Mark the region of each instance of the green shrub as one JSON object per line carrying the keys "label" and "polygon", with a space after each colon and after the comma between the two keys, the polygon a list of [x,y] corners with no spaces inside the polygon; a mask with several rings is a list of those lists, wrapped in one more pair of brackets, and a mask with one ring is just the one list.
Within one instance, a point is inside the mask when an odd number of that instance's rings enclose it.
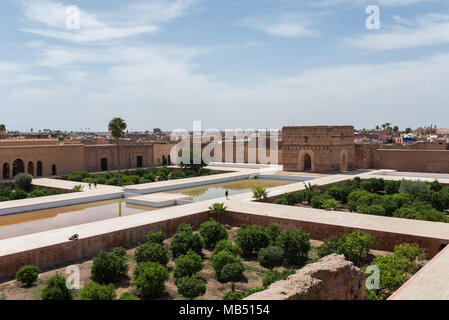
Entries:
{"label": "green shrub", "polygon": [[226,240],[228,238],[228,234],[226,230],[221,224],[216,221],[212,219],[209,220],[201,224],[200,227],[199,232],[203,239],[207,248],[214,248],[214,247],[218,241],[222,240]]}
{"label": "green shrub", "polygon": [[320,258],[333,253],[339,254],[343,254],[346,260],[352,261],[355,265],[360,266],[362,262],[366,260],[368,256],[370,249],[376,245],[376,241],[374,237],[366,233],[361,232],[360,230],[357,230],[340,238],[336,237],[331,237],[325,241],[318,249],[318,254]]}
{"label": "green shrub", "polygon": [[193,299],[197,297],[205,294],[206,290],[205,282],[201,279],[193,277],[184,277],[179,280],[177,284],[178,291],[178,295],[179,294],[189,299]]}
{"label": "green shrub", "polygon": [[170,250],[174,258],[176,258],[181,255],[186,254],[190,250],[192,250],[201,256],[201,252],[204,245],[203,241],[200,235],[185,231],[180,231],[182,232],[177,232],[174,236],[170,245]]}
{"label": "green shrub", "polygon": [[146,242],[138,247],[135,253],[136,261],[137,263],[146,262],[156,262],[162,265],[166,265],[169,260],[169,253],[167,248],[161,244],[152,242]]}
{"label": "green shrub", "polygon": [[145,174],[145,170],[141,168],[137,168],[135,171],[135,175],[140,176],[138,177],[143,177]]}
{"label": "green shrub", "polygon": [[438,182],[439,181],[435,179],[431,184],[430,187],[431,190],[437,192],[442,191],[440,190],[444,187]]}
{"label": "green shrub", "polygon": [[285,280],[291,275],[296,273],[297,272],[293,269],[285,269],[284,271],[280,272],[276,270],[271,270],[266,273],[263,277],[263,286],[266,288],[273,283],[274,283],[281,280]]}
{"label": "green shrub", "polygon": [[260,249],[258,256],[258,260],[261,266],[262,266],[269,269],[273,269],[274,267],[278,267],[282,265],[284,261],[284,253],[282,248],[274,246],[270,246],[265,248]]}
{"label": "green shrub", "polygon": [[332,185],[326,187],[326,193],[336,200],[342,202],[343,204],[347,202],[349,194],[354,191],[356,190],[356,184],[351,180],[345,182],[339,183]]}
{"label": "green shrub", "polygon": [[141,299],[136,296],[128,292],[123,292],[119,299],[120,300],[139,300]]}
{"label": "green shrub", "polygon": [[175,261],[174,277],[178,279],[184,277],[190,277],[199,272],[203,268],[203,264],[201,256],[190,250],[187,254],[179,256]]}
{"label": "green shrub", "polygon": [[305,232],[300,228],[296,230],[291,230],[283,231],[277,239],[276,244],[279,247],[283,249],[285,258],[287,262],[291,264],[304,265],[305,261],[307,260],[307,256],[310,249],[310,244],[309,233]]}
{"label": "green shrub", "polygon": [[324,199],[321,206],[323,209],[330,210],[334,209],[333,210],[337,209],[337,207],[339,203],[337,200],[333,199]]}
{"label": "green shrub", "polygon": [[111,250],[112,253],[119,257],[120,257],[124,258],[126,255],[126,249],[125,249],[122,247],[116,247]]}
{"label": "green shrub", "polygon": [[37,267],[33,265],[27,265],[20,268],[15,275],[16,280],[20,281],[23,285],[28,286],[32,285],[37,279],[39,275],[40,271],[41,270]]}
{"label": "green shrub", "polygon": [[231,292],[227,292],[223,297],[223,300],[235,301],[236,300],[242,300],[244,297],[244,293],[235,291],[229,291]]}
{"label": "green shrub", "polygon": [[106,251],[100,251],[97,257],[93,258],[93,263],[91,269],[91,280],[100,284],[116,283],[126,278],[127,277],[128,267],[126,260],[124,256],[117,255],[117,253]]}
{"label": "green shrub", "polygon": [[323,201],[333,199],[329,194],[325,193],[322,194],[318,195],[317,195],[313,197],[312,198],[310,202],[310,203],[313,208],[322,209]]}
{"label": "green shrub", "polygon": [[418,201],[415,201],[395,211],[393,214],[394,217],[410,219],[424,220],[428,221],[443,222],[449,222],[448,217],[443,213],[433,208],[430,204]]}
{"label": "green shrub", "polygon": [[255,225],[243,225],[237,232],[236,242],[238,246],[242,249],[245,256],[249,256],[253,254],[258,252],[262,248],[269,246],[269,237],[267,233],[266,229],[261,226]]}
{"label": "green shrub", "polygon": [[225,264],[222,269],[219,277],[218,280],[225,282],[237,282],[241,280],[244,271],[244,267],[242,262],[240,261],[236,261],[236,262]]}
{"label": "green shrub", "polygon": [[297,204],[301,202],[302,202],[302,198],[300,193],[296,192],[292,192],[284,194],[283,198],[286,200],[288,205],[292,205],[292,206]]}
{"label": "green shrub", "polygon": [[302,197],[304,201],[308,204],[310,204],[313,197],[320,195],[321,193],[317,185],[312,185],[309,183],[304,183],[306,189],[302,190]]}
{"label": "green shrub", "polygon": [[167,268],[158,263],[154,262],[145,262],[137,264],[135,271],[134,272],[134,279],[133,284],[136,286],[140,296],[143,298],[147,298],[151,299],[160,297],[165,290],[165,283],[169,278],[169,274]]}
{"label": "green shrub", "polygon": [[380,205],[372,204],[374,205],[359,205],[357,208],[357,212],[362,214],[366,214],[379,215],[384,216],[385,214],[385,209]]}
{"label": "green shrub", "polygon": [[84,186],[82,185],[75,185],[74,187],[73,185],[72,191],[75,192],[82,192],[84,188]]}
{"label": "green shrub", "polygon": [[289,205],[287,200],[283,197],[282,197],[275,199],[273,203],[276,204],[285,205]]}
{"label": "green shrub", "polygon": [[277,239],[281,232],[281,230],[280,225],[276,223],[272,223],[267,227],[266,231],[269,239],[269,243],[272,245],[274,245],[275,244]]}
{"label": "green shrub", "polygon": [[235,263],[243,265],[240,258],[228,251],[225,250],[213,255],[210,260],[212,265],[215,270],[215,276],[217,280],[222,281],[223,280],[222,276],[225,276],[221,273],[223,269],[226,265]]}
{"label": "green shrub", "polygon": [[29,190],[30,189],[33,177],[29,174],[25,173],[19,173],[13,178],[14,182],[15,185],[17,189],[25,190]]}
{"label": "green shrub", "polygon": [[59,274],[55,274],[47,280],[41,292],[41,298],[44,300],[71,300],[72,296],[70,291],[66,285],[66,280],[63,276]]}
{"label": "green shrub", "polygon": [[178,233],[183,232],[193,233],[193,227],[189,224],[181,223],[178,227],[176,232]]}
{"label": "green shrub", "polygon": [[371,193],[377,193],[383,191],[384,191],[385,187],[384,185],[385,183],[383,179],[381,178],[369,178],[371,179],[362,180],[360,184],[360,188],[363,190],[365,190]]}
{"label": "green shrub", "polygon": [[253,192],[253,198],[257,200],[267,199],[268,195],[268,193],[265,187],[257,187],[252,190]]}
{"label": "green shrub", "polygon": [[78,297],[79,300],[113,300],[115,297],[115,289],[113,284],[105,285],[101,285],[97,283],[93,282],[91,282],[81,289],[80,293]]}
{"label": "green shrub", "polygon": [[18,190],[13,191],[15,192],[11,192],[10,197],[9,195],[9,200],[18,200],[27,198],[28,195],[26,191],[20,189]]}
{"label": "green shrub", "polygon": [[147,173],[144,175],[144,179],[149,180],[147,181],[155,182],[156,178],[156,175],[153,173]]}
{"label": "green shrub", "polygon": [[177,179],[181,179],[186,177],[184,173],[182,172],[173,172],[172,174],[171,172],[170,179],[176,180]]}
{"label": "green shrub", "polygon": [[242,255],[243,253],[242,249],[239,246],[232,244],[233,243],[229,240],[220,240],[216,245],[212,253],[212,256],[224,250],[226,250],[235,255]]}
{"label": "green shrub", "polygon": [[430,185],[429,185],[424,182],[419,180],[415,181],[402,179],[399,189],[401,193],[407,193],[416,196],[421,192],[425,190],[429,190],[430,189]]}
{"label": "green shrub", "polygon": [[417,244],[413,243],[405,243],[394,247],[394,255],[399,257],[403,257],[409,260],[410,261],[415,261],[416,259],[420,260],[424,259],[424,254],[422,250]]}
{"label": "green shrub", "polygon": [[398,181],[389,180],[385,181],[385,192],[390,195],[392,195],[398,193],[399,191],[400,186],[401,182],[399,181]]}
{"label": "green shrub", "polygon": [[422,190],[416,197],[417,200],[431,204],[433,208],[437,209],[438,211],[442,211],[446,209],[446,200],[443,194],[440,193],[432,190]]}
{"label": "green shrub", "polygon": [[166,238],[165,234],[163,232],[159,231],[160,232],[148,232],[145,237],[145,242],[150,243],[155,243],[162,244],[163,242]]}

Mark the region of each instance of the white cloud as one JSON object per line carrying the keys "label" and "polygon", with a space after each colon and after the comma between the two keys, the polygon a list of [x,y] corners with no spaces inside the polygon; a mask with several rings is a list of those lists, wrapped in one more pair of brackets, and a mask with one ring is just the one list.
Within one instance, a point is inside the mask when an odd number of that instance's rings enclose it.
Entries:
{"label": "white cloud", "polygon": [[356,6],[365,5],[378,5],[390,7],[396,7],[407,6],[421,3],[425,3],[440,2],[445,0],[315,0],[309,5],[317,7],[326,7],[344,5],[352,5]]}
{"label": "white cloud", "polygon": [[49,80],[49,77],[46,76],[33,74],[31,70],[24,66],[9,62],[4,62],[0,61],[0,85],[9,85],[24,84],[36,81],[40,81]]}
{"label": "white cloud", "polygon": [[66,6],[61,3],[48,0],[23,0],[22,5],[24,15],[31,25],[22,29],[23,31],[47,37],[79,43],[88,43],[126,38],[137,35],[158,32],[159,26],[154,24],[167,22],[183,15],[188,11],[190,7],[198,3],[200,0],[179,0],[143,2],[127,6],[122,9],[115,10],[114,13],[102,12],[101,19],[96,15],[83,11],[80,7],[80,29],[76,30],[68,30],[66,27]]}
{"label": "white cloud", "polygon": [[239,24],[248,27],[263,31],[268,34],[278,36],[289,37],[294,38],[319,36],[319,32],[316,31],[309,28],[311,21],[304,14],[296,13],[284,13],[280,14],[272,14],[264,16],[254,17],[248,17],[242,20]]}
{"label": "white cloud", "polygon": [[395,15],[394,20],[397,24],[391,27],[386,31],[382,31],[388,27],[384,27],[377,33],[364,34],[353,38],[346,39],[345,43],[350,46],[365,49],[377,51],[381,51],[441,44],[449,43],[449,15],[430,14],[413,20],[404,19]]}

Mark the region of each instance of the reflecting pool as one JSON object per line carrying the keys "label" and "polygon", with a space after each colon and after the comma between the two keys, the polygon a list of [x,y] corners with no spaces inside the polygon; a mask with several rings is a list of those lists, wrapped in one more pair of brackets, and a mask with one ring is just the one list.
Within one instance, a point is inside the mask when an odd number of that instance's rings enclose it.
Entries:
{"label": "reflecting pool", "polygon": [[172,193],[181,194],[193,197],[193,201],[196,202],[218,198],[225,196],[225,191],[228,190],[230,196],[250,192],[257,187],[263,187],[270,188],[300,182],[298,181],[271,179],[245,179],[236,181],[226,182],[196,187],[179,189],[168,191],[166,192]]}
{"label": "reflecting pool", "polygon": [[133,205],[125,203],[125,198],[116,199],[62,207],[14,214],[4,216],[0,216],[0,240],[3,239],[29,234],[86,223],[139,213],[159,209],[150,207]]}

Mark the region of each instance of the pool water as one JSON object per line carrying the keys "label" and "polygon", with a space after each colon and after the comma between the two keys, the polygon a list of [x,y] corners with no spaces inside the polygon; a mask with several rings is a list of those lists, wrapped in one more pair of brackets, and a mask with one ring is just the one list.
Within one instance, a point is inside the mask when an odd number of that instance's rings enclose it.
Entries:
{"label": "pool water", "polygon": [[193,197],[193,201],[196,202],[224,197],[227,189],[230,196],[250,192],[257,187],[264,187],[269,188],[296,183],[299,181],[270,179],[246,179],[236,181],[226,182],[196,187],[179,189],[168,191],[168,193],[182,194],[184,195]]}
{"label": "pool water", "polygon": [[43,210],[0,216],[0,240],[13,237],[45,231],[60,228],[113,218],[122,216],[126,216],[152,210],[156,210],[157,208],[127,204],[123,198],[118,199],[95,202],[85,204],[68,206]]}

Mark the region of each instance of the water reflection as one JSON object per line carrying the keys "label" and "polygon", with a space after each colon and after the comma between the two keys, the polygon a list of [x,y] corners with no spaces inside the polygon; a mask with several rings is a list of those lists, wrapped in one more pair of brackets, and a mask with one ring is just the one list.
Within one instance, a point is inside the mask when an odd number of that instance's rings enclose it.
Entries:
{"label": "water reflection", "polygon": [[208,200],[225,196],[225,191],[228,190],[229,192],[229,196],[249,192],[253,189],[257,187],[264,187],[268,188],[285,185],[298,182],[298,181],[283,180],[267,179],[244,179],[246,180],[241,180],[214,184],[196,187],[173,190],[167,192],[172,193],[181,194],[193,197],[193,202]]}
{"label": "water reflection", "polygon": [[156,210],[156,208],[126,204],[123,198],[90,203],[29,212],[9,215],[5,216],[0,216],[0,239],[10,238],[16,236],[34,233],[97,221],[140,213],[146,211]]}

